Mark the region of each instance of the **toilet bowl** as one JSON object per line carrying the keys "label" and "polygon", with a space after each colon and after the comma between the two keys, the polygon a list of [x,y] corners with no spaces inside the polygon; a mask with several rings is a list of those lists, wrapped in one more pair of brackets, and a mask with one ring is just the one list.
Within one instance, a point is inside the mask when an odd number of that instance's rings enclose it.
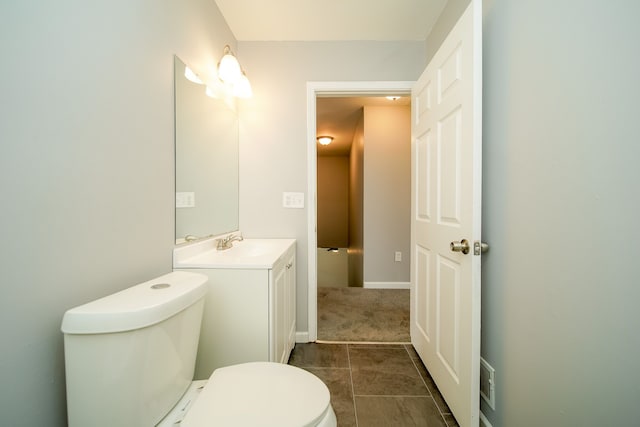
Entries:
{"label": "toilet bowl", "polygon": [[216,369],[208,380],[192,382],[207,279],[204,275],[187,272],[173,272],[106,297],[69,310],[64,315],[62,329],[64,334],[68,416],[69,426],[162,426],[201,427],[208,426],[269,427],[334,427],[338,424],[330,402],[329,390],[319,378],[300,368],[272,362],[251,362]]}
{"label": "toilet bowl", "polygon": [[301,369],[287,365],[269,362],[252,362],[216,369],[179,424],[181,427],[222,426],[306,427],[308,426],[327,427],[336,425],[336,418],[329,401],[329,392],[325,384],[312,374]]}

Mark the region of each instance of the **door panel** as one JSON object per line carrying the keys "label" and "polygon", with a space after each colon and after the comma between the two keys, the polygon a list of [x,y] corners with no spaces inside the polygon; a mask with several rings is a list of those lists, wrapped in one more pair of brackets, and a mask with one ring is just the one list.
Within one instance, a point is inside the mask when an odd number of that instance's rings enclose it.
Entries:
{"label": "door panel", "polygon": [[460,267],[457,263],[438,255],[437,302],[436,308],[437,312],[437,334],[436,351],[441,361],[455,382],[459,381],[458,376],[460,368],[459,361],[459,350],[458,344],[460,340],[458,322],[459,315],[460,295]]}
{"label": "door panel", "polygon": [[461,126],[462,122],[461,117],[461,109],[458,108],[447,115],[437,123],[438,128],[437,149],[437,169],[438,189],[437,187],[439,213],[438,218],[440,224],[447,224],[456,227],[460,226],[461,220],[460,216],[461,208],[461,193],[460,188],[461,176]]}
{"label": "door panel", "polygon": [[449,243],[466,239],[470,245],[480,240],[481,169],[481,2],[473,0],[412,89],[412,143],[413,154],[412,171],[412,225],[411,340],[461,427],[478,426],[479,410],[480,323],[480,257],[469,253],[453,252]]}

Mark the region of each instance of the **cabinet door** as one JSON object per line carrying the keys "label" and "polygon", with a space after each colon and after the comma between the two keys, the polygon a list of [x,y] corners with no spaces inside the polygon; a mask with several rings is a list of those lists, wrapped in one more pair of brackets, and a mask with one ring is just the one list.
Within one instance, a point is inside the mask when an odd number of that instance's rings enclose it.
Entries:
{"label": "cabinet door", "polygon": [[292,247],[287,255],[286,262],[287,291],[286,292],[287,298],[285,310],[286,312],[286,334],[287,332],[286,356],[288,359],[288,356],[295,345],[296,331],[296,266],[295,247]]}
{"label": "cabinet door", "polygon": [[273,309],[272,318],[273,325],[272,329],[273,333],[271,344],[273,349],[272,354],[272,361],[286,363],[285,356],[288,356],[287,345],[288,334],[287,321],[287,281],[287,274],[288,270],[285,266],[289,264],[283,262],[275,265],[273,271],[273,301],[271,305]]}

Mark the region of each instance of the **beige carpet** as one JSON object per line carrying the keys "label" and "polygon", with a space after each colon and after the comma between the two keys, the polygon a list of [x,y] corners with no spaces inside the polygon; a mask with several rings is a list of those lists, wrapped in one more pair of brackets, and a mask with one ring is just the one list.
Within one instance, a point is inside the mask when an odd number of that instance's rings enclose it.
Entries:
{"label": "beige carpet", "polygon": [[374,342],[410,342],[409,327],[409,290],[397,289],[334,288],[318,288],[318,341]]}

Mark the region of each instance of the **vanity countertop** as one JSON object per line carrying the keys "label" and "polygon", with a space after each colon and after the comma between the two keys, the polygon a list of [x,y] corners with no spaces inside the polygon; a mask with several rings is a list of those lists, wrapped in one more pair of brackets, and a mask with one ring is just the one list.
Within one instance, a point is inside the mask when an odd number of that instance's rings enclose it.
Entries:
{"label": "vanity countertop", "polygon": [[241,241],[235,241],[230,249],[222,250],[217,250],[215,239],[211,238],[203,241],[183,246],[175,247],[173,255],[173,269],[191,268],[198,269],[211,269],[215,268],[232,269],[252,269],[271,268],[275,264],[291,245],[295,243],[295,239],[256,239],[246,238]]}

